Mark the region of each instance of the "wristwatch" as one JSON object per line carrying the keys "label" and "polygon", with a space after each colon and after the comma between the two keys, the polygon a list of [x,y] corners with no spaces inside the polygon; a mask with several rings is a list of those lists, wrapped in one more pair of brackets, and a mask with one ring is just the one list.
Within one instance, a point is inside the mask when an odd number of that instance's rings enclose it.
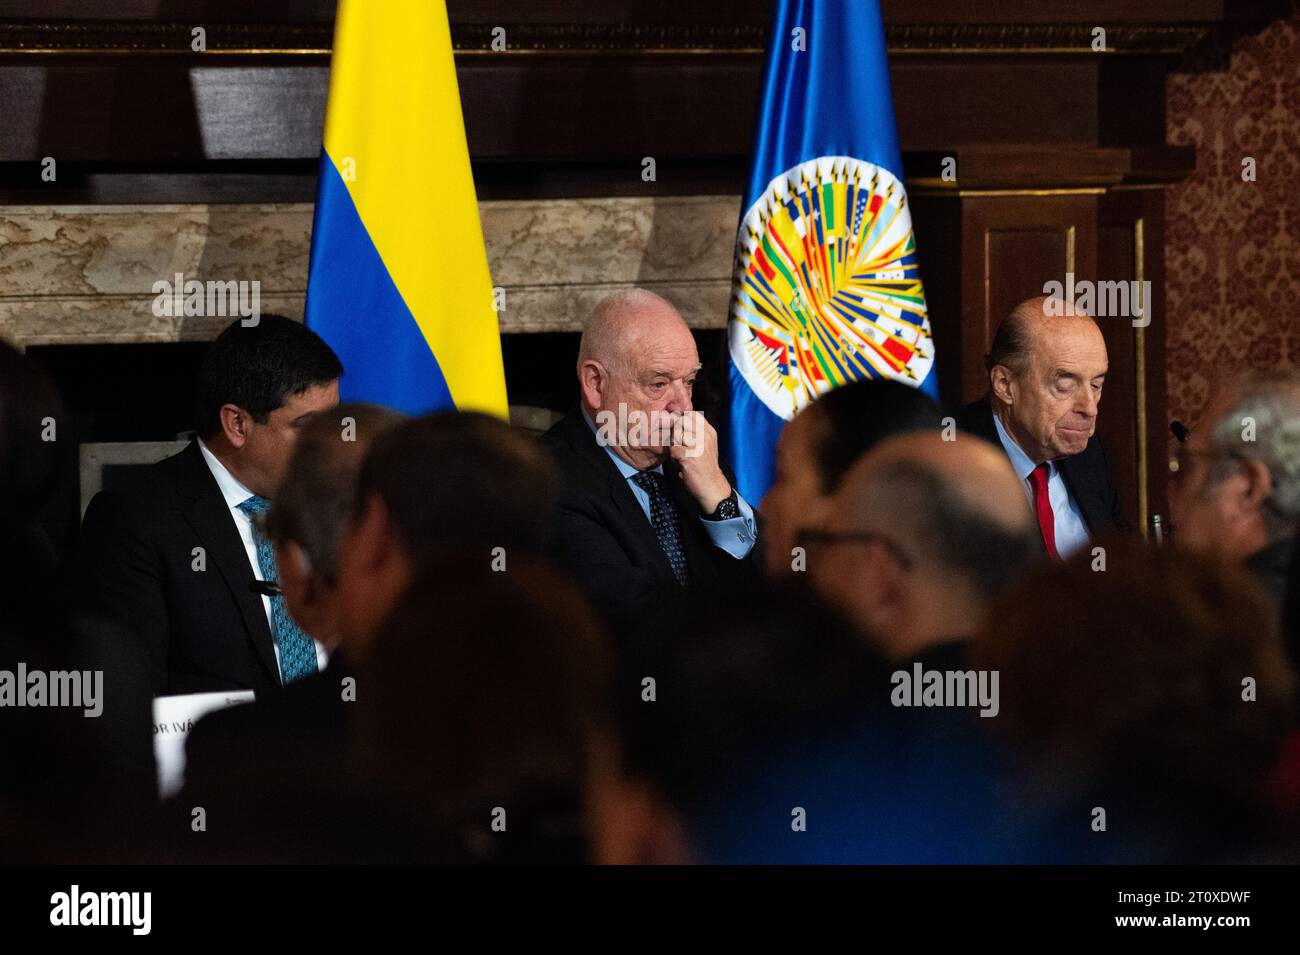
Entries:
{"label": "wristwatch", "polygon": [[710,521],[720,521],[732,519],[741,516],[739,507],[737,491],[733,488],[728,497],[721,501],[715,510],[710,514],[704,515],[703,519]]}

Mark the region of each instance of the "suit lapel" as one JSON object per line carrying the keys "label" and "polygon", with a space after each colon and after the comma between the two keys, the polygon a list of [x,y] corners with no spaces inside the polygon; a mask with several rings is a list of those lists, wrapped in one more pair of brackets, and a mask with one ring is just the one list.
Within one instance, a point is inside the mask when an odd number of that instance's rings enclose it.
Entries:
{"label": "suit lapel", "polygon": [[275,659],[273,641],[261,597],[250,590],[249,583],[255,577],[244,544],[224,499],[195,441],[184,453],[186,457],[178,478],[178,491],[184,500],[182,512],[205,548],[208,562],[221,574],[238,607],[248,636],[274,680],[279,683],[279,671]]}
{"label": "suit lapel", "polygon": [[1091,535],[1095,536],[1111,528],[1111,520],[1090,492],[1094,489],[1094,483],[1088,479],[1084,458],[1092,449],[1093,437],[1083,453],[1057,462],[1058,470]]}
{"label": "suit lapel", "polygon": [[640,554],[642,560],[657,568],[657,576],[666,581],[675,581],[671,566],[659,543],[655,531],[628,484],[604,448],[597,443],[596,437],[584,419],[580,408],[576,408],[568,417],[566,439],[584,461],[605,485],[609,500],[618,513],[620,526],[628,529],[632,542]]}

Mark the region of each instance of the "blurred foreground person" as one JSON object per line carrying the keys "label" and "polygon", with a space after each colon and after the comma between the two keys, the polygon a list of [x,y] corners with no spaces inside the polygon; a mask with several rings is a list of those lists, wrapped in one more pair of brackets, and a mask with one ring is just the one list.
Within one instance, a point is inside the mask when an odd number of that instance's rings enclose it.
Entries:
{"label": "blurred foreground person", "polygon": [[62,415],[62,402],[52,379],[27,358],[5,342],[0,341],[0,623],[14,630],[48,625],[51,608],[60,606],[54,591],[56,565],[53,545],[36,521],[56,485],[64,443],[55,440]]}
{"label": "blurred foreground person", "polygon": [[584,807],[594,729],[607,671],[604,639],[595,614],[574,586],[534,559],[519,554],[506,572],[454,558],[423,569],[389,618],[360,684],[368,697],[350,727],[349,754],[357,774],[376,783],[398,807],[435,828],[440,840],[455,844],[468,861],[503,863],[576,863],[587,861],[588,843]]}
{"label": "blurred foreground person", "polygon": [[52,549],[36,521],[57,482],[67,424],[55,384],[34,362],[0,341],[0,762],[0,862],[110,861],[138,834],[152,800],[154,767],[150,746],[149,685],[142,646],[109,622],[75,619],[59,596]]}
{"label": "blurred foreground person", "polygon": [[1119,541],[1106,545],[1104,571],[1089,554],[1035,573],[996,607],[971,652],[977,666],[1000,672],[1001,714],[989,723],[1012,748],[1019,809],[1008,817],[1019,828],[1014,838],[1041,849],[1040,862],[1189,863],[1240,861],[1251,851],[1271,846],[1273,835],[1264,797],[1291,721],[1291,680],[1266,600],[1249,579],[1229,566],[1197,556]]}
{"label": "blurred foreground person", "polygon": [[613,294],[598,304],[585,327],[579,348],[580,403],[542,438],[563,475],[563,490],[556,509],[552,556],[585,590],[610,621],[628,622],[667,602],[679,602],[687,592],[711,593],[751,578],[757,531],[753,510],[733,486],[732,476],[719,459],[717,433],[692,404],[693,385],[701,366],[693,335],[672,304],[643,288]]}
{"label": "blurred foreground person", "polygon": [[1000,816],[993,786],[997,776],[996,757],[974,707],[918,707],[899,690],[914,672],[882,658],[847,621],[813,603],[768,589],[733,595],[729,605],[686,608],[680,618],[655,621],[662,638],[638,640],[621,669],[613,698],[615,733],[600,751],[592,800],[597,860],[606,863],[955,863],[1012,861],[999,837]]}
{"label": "blurred foreground person", "polygon": [[473,412],[446,412],[410,420],[382,437],[369,454],[360,474],[351,524],[339,554],[339,607],[341,634],[350,657],[362,659],[379,627],[420,568],[452,553],[470,565],[506,571],[515,557],[542,554],[549,539],[558,483],[554,466],[534,438],[490,416]]}
{"label": "blurred foreground person", "polygon": [[[237,768],[201,791],[189,789],[177,802],[169,848],[174,858],[227,862],[388,863],[580,863],[588,857],[583,807],[597,701],[603,694],[603,639],[593,613],[569,583],[521,552],[499,573],[483,562],[446,555],[419,566],[339,695],[335,727],[303,727],[303,752],[288,761]],[[209,827],[199,838],[189,836],[189,806],[204,806]],[[306,745],[323,728],[333,737],[332,749]]]}
{"label": "blurred foreground person", "polygon": [[946,442],[937,430],[890,437],[858,460],[819,514],[818,527],[804,532],[799,540],[806,544],[808,583],[821,597],[853,621],[878,650],[891,661],[925,658],[936,666],[962,663],[961,645],[982,627],[990,603],[1035,560],[1039,553],[1035,524],[1004,454],[987,442],[971,437]]}
{"label": "blurred foreground person", "polygon": [[1219,555],[1231,561],[1242,562],[1268,592],[1280,616],[1287,575],[1295,553],[1294,542],[1300,527],[1300,371],[1251,371],[1220,387],[1203,412],[1201,421],[1173,461],[1169,495],[1177,546]]}
{"label": "blurred foreground person", "polygon": [[339,556],[356,500],[359,474],[368,452],[379,437],[406,420],[403,414],[384,407],[364,404],[342,404],[328,412],[322,412],[303,429],[272,508],[266,513],[265,532],[274,546],[280,584],[287,610],[307,633],[330,649],[337,646],[340,635],[337,604],[338,596]]}
{"label": "blurred foreground person", "polygon": [[101,490],[86,509],[77,571],[78,601],[83,611],[109,619],[136,633],[148,649],[155,696],[250,689],[262,696],[321,668],[325,655],[283,610],[281,599],[252,592],[253,579],[272,580],[277,577],[271,551],[253,521],[275,495],[299,432],[315,413],[337,405],[341,363],[327,344],[300,323],[278,316],[262,315],[254,327],[235,320],[209,348],[201,365],[196,388],[197,436],[185,450],[132,476],[124,487]]}
{"label": "blurred foreground person", "polygon": [[958,420],[963,429],[1003,448],[1037,518],[1043,550],[1052,558],[1064,557],[1084,547],[1091,538],[1125,527],[1125,521],[1105,450],[1095,434],[1098,409],[1109,364],[1104,338],[1094,319],[1068,302],[1053,297],[1036,297],[1019,304],[998,328],[985,362],[988,374],[988,396],[963,408]]}
{"label": "blurred foreground person", "polygon": [[221,784],[227,774],[257,772],[285,764],[337,739],[343,693],[341,687],[353,669],[346,648],[340,648],[338,563],[341,543],[351,518],[357,492],[357,480],[365,457],[376,439],[405,420],[401,413],[373,405],[343,404],[315,416],[302,430],[266,522],[265,533],[274,546],[285,607],[302,629],[331,653],[326,667],[286,687],[282,693],[260,699],[252,705],[217,711],[200,720],[186,739],[186,775],[193,791]]}
{"label": "blurred foreground person", "polygon": [[[367,409],[351,416],[370,450],[359,462],[355,443],[341,449],[340,417],[330,414],[295,458],[297,484],[287,491],[286,510],[270,521],[290,573],[285,594],[311,625],[316,621],[338,645],[329,667],[279,698],[215,713],[198,722],[187,742],[187,777],[192,793],[222,787],[232,772],[291,776],[294,766],[339,763],[344,711],[352,700],[356,670],[365,663],[390,611],[422,568],[451,557],[470,565],[491,568],[493,547],[504,547],[500,567],[541,549],[554,486],[548,459],[532,439],[483,414],[451,412],[404,420],[384,409]],[[326,513],[332,513],[340,525],[307,527]],[[314,575],[301,577],[309,561]]]}
{"label": "blurred foreground person", "polygon": [[764,538],[763,555],[766,574],[774,580],[789,576],[795,564],[793,549],[798,535],[836,490],[852,464],[864,453],[891,435],[919,430],[941,431],[942,411],[921,390],[890,380],[854,381],[830,391],[802,411],[783,428],[777,444],[774,482],[760,504]]}

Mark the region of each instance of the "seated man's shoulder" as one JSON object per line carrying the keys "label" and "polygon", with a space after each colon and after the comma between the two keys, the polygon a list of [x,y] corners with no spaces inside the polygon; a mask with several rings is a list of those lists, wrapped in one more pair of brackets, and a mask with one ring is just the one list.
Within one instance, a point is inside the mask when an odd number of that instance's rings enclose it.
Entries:
{"label": "seated man's shoulder", "polygon": [[575,410],[568,413],[541,436],[541,443],[560,470],[566,485],[572,486],[574,478],[583,472],[584,466],[589,466],[582,453],[581,447],[582,442],[590,440],[594,445],[594,437],[582,416],[580,411]]}
{"label": "seated man's shoulder", "polygon": [[186,468],[193,463],[187,459],[195,452],[189,447],[154,464],[128,467],[116,474],[111,485],[98,492],[91,501],[91,506],[100,509],[108,507],[131,510],[154,510],[174,492]]}
{"label": "seated man's shoulder", "polygon": [[554,454],[559,452],[572,450],[574,420],[577,415],[580,421],[580,413],[575,409],[571,409],[545,432],[540,439],[542,445]]}

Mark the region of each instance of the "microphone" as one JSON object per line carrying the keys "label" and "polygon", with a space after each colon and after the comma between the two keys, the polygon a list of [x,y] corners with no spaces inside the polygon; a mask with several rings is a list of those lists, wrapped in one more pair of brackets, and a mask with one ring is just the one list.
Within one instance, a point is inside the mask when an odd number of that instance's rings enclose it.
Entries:
{"label": "microphone", "polygon": [[1170,431],[1180,444],[1186,444],[1190,435],[1190,430],[1179,420],[1176,419],[1170,422]]}
{"label": "microphone", "polygon": [[282,596],[283,592],[277,581],[266,581],[255,579],[250,580],[249,587],[250,591],[261,596],[271,597]]}

